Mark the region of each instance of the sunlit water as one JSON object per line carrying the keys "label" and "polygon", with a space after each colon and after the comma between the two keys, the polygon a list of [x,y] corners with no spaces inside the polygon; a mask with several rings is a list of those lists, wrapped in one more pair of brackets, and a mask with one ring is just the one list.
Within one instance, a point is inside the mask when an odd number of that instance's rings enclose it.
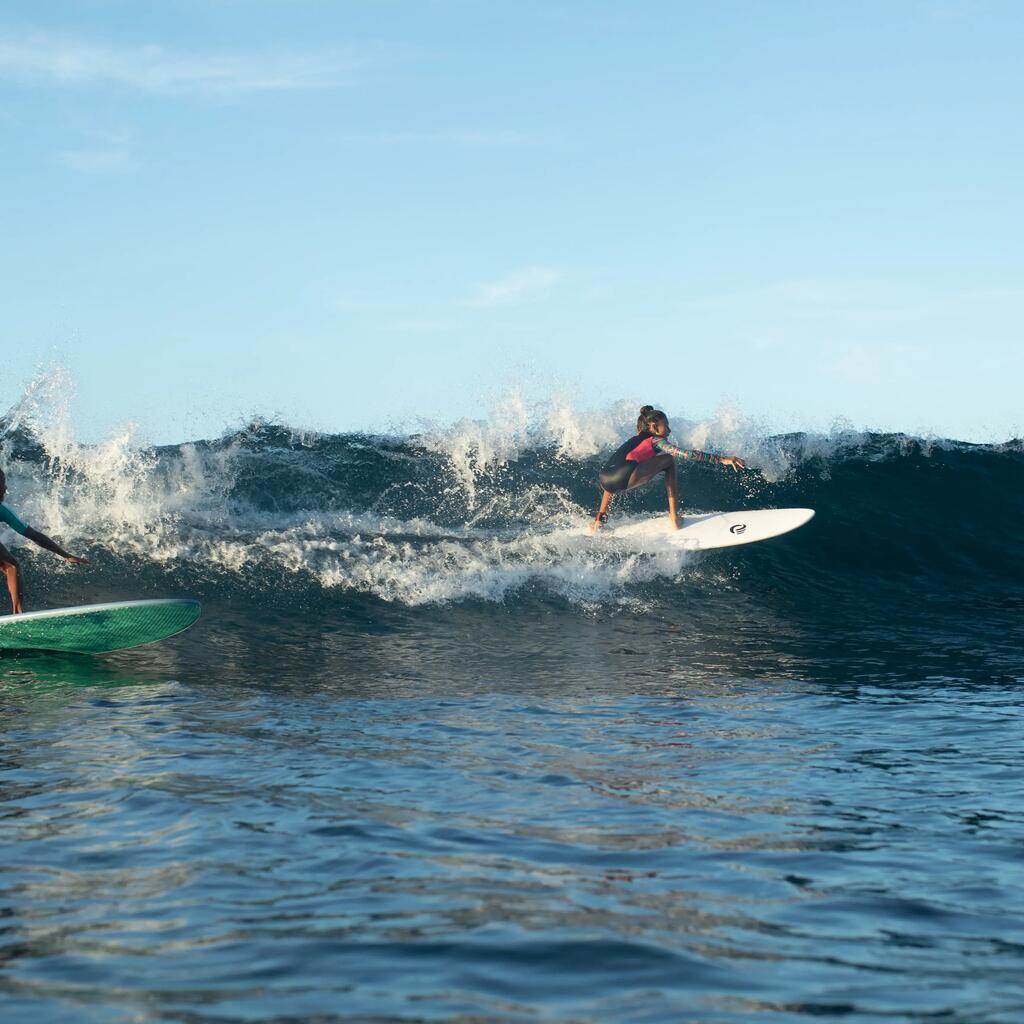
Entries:
{"label": "sunlit water", "polygon": [[931,652],[931,667],[960,675],[915,674],[912,638],[876,631],[869,652],[816,639],[766,638],[762,623],[725,635],[704,621],[702,636],[632,612],[605,616],[467,609],[425,624],[397,614],[372,631],[280,615],[271,638],[237,637],[228,608],[213,608],[187,638],[108,659],[6,658],[0,663],[3,745],[0,1003],[5,1021],[247,1021],[419,1020],[784,1021],[801,1019],[991,1021],[1024,1020],[1024,724],[1011,650]]}

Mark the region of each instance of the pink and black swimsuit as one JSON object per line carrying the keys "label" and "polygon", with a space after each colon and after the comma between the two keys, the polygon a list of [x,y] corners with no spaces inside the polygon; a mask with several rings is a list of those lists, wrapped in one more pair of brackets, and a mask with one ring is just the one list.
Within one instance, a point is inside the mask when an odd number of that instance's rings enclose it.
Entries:
{"label": "pink and black swimsuit", "polygon": [[627,489],[632,473],[640,463],[647,461],[659,454],[669,454],[677,458],[700,462],[705,461],[720,462],[719,456],[694,449],[681,449],[664,438],[646,431],[638,434],[624,443],[609,459],[601,471],[599,478],[601,486],[605,491],[616,493]]}

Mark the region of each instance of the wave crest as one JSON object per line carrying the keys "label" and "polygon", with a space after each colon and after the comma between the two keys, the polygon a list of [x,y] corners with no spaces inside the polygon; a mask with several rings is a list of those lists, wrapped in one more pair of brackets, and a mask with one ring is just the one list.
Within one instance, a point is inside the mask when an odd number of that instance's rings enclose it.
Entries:
{"label": "wave crest", "polygon": [[[413,606],[469,599],[506,602],[515,593],[538,590],[581,605],[636,600],[650,584],[699,575],[701,563],[672,548],[595,542],[583,529],[599,498],[595,476],[607,452],[633,431],[636,403],[620,402],[604,412],[579,412],[565,399],[530,406],[513,394],[484,419],[425,429],[409,437],[319,434],[257,420],[215,439],[152,448],[125,426],[93,446],[76,441],[70,414],[70,381],[60,373],[37,378],[0,423],[0,453],[9,475],[10,502],[29,522],[96,557],[108,591],[134,571],[171,575],[188,586],[215,585],[258,593],[280,577],[313,591],[353,592]],[[827,586],[848,585],[851,574],[1020,574],[1024,552],[1015,534],[1024,503],[1024,452],[1019,441],[987,446],[903,435],[861,433],[840,422],[830,433],[773,435],[728,407],[700,422],[671,416],[677,443],[742,455],[754,471],[740,476],[715,467],[687,466],[682,473],[683,506],[693,510],[794,506],[818,508],[813,536],[743,554],[744,563],[790,559],[784,571]],[[658,484],[616,500],[615,516],[664,513],[664,490]],[[55,568],[46,555],[35,562],[44,575]]]}

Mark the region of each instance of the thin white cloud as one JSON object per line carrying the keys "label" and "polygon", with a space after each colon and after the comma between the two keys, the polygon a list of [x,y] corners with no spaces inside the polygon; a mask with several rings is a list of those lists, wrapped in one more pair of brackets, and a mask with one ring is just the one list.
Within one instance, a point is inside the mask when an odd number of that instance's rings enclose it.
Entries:
{"label": "thin white cloud", "polygon": [[962,22],[988,13],[989,7],[987,0],[928,0],[922,7],[924,15],[929,19],[942,22]]}
{"label": "thin white cloud", "polygon": [[386,132],[363,136],[353,137],[354,141],[401,145],[437,144],[473,147],[512,148],[536,145],[537,140],[525,134],[509,130],[494,130],[488,131],[436,132]]}
{"label": "thin white cloud", "polygon": [[0,78],[27,84],[66,85],[112,85],[157,95],[234,94],[250,92],[321,88],[344,83],[369,65],[371,57],[350,51],[334,50],[317,53],[223,54],[192,54],[171,51],[157,45],[129,47],[106,46],[74,39],[37,34],[19,38],[0,36]]}
{"label": "thin white cloud", "polygon": [[99,148],[97,149],[77,149],[60,151],[57,155],[58,161],[73,170],[88,174],[105,174],[131,170],[135,165],[128,150],[112,148],[108,149]]}
{"label": "thin white cloud", "polygon": [[973,307],[1009,302],[1019,304],[1024,298],[1024,287],[959,288],[921,287],[915,290],[883,280],[855,279],[801,278],[772,282],[759,286],[681,299],[678,308],[700,312],[711,312],[739,308],[756,311],[758,315],[785,313],[788,317],[805,319],[832,318],[839,312],[846,316],[915,320],[944,316]]}
{"label": "thin white cloud", "polygon": [[446,333],[457,329],[461,325],[456,321],[451,319],[405,318],[388,321],[381,325],[383,330],[390,332],[408,334],[425,334]]}
{"label": "thin white cloud", "polygon": [[928,354],[919,346],[896,343],[882,343],[868,344],[856,343],[845,345],[842,349],[819,362],[819,369],[829,375],[837,377],[850,383],[877,386],[880,381],[886,381],[898,376],[913,366],[921,366]]}
{"label": "thin white cloud", "polygon": [[863,345],[854,345],[847,347],[837,355],[822,362],[821,369],[830,375],[852,383],[865,384],[877,381],[885,369],[885,362],[881,352],[874,348]]}
{"label": "thin white cloud", "polygon": [[833,309],[838,306],[845,306],[862,301],[873,286],[868,282],[810,278],[795,279],[771,282],[762,285],[683,299],[680,305],[685,308],[696,310],[710,310],[756,304],[764,305],[776,303],[795,308],[820,308]]}
{"label": "thin white cloud", "polygon": [[550,292],[552,288],[564,278],[563,273],[554,268],[543,266],[530,266],[507,275],[497,280],[479,285],[476,294],[471,298],[465,301],[463,305],[470,308],[488,308],[521,304],[537,300]]}
{"label": "thin white cloud", "polygon": [[84,137],[79,145],[57,152],[57,160],[66,167],[79,172],[89,174],[105,174],[129,171],[135,168],[135,163],[132,153],[131,137],[128,132],[97,129],[92,129],[81,133]]}

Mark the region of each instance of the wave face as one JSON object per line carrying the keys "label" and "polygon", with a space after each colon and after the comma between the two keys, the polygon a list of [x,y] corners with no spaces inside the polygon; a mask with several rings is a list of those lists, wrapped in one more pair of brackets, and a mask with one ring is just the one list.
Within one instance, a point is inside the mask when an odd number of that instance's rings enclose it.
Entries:
{"label": "wave face", "polygon": [[[263,607],[278,602],[381,602],[410,609],[441,608],[460,603],[554,603],[586,612],[599,608],[642,607],[703,595],[777,593],[780,587],[820,607],[832,601],[869,605],[919,594],[977,594],[1019,606],[1024,569],[1024,448],[1019,441],[990,446],[836,428],[831,434],[770,436],[728,410],[707,422],[672,418],[679,443],[742,455],[753,471],[738,475],[720,467],[682,466],[680,487],[686,510],[805,506],[819,513],[810,525],[784,539],[726,552],[687,555],[661,543],[589,536],[583,528],[599,498],[596,475],[609,450],[632,432],[633,406],[623,403],[599,415],[579,413],[566,404],[533,409],[512,398],[485,419],[400,437],[316,434],[258,421],[220,438],[161,447],[142,446],[128,428],[95,445],[78,444],[69,425],[65,383],[45,377],[0,422],[0,458],[8,473],[8,503],[26,519],[95,563],[80,575],[31,545],[23,548],[40,598],[93,600],[143,591],[228,595]],[[617,501],[615,519],[665,513],[664,489],[657,483]]]}

